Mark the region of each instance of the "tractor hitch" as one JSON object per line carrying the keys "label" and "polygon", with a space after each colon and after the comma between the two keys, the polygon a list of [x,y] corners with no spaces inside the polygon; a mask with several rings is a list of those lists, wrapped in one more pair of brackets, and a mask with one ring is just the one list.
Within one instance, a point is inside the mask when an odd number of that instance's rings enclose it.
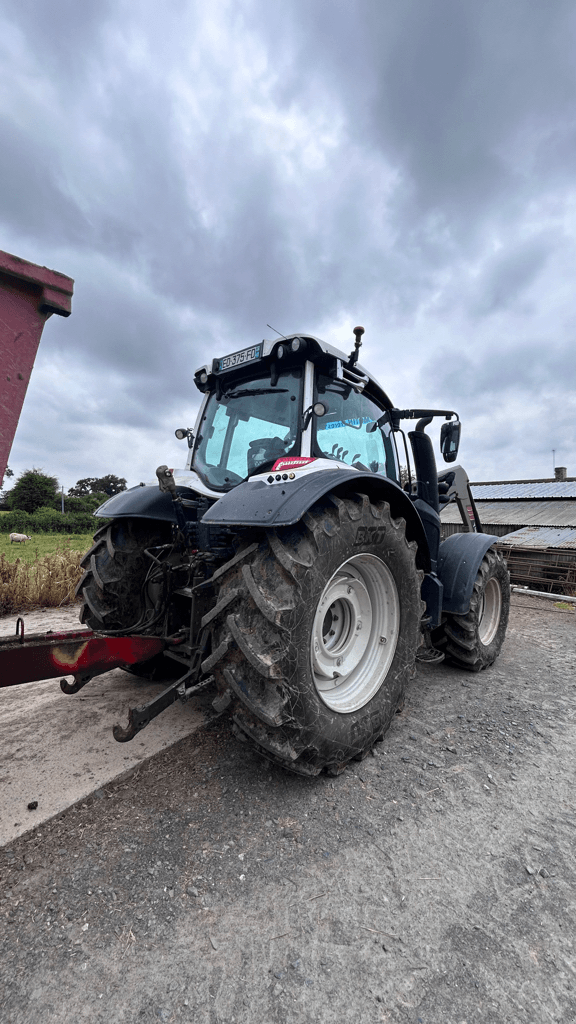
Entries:
{"label": "tractor hitch", "polygon": [[[206,653],[209,631],[204,627],[198,644],[194,647],[190,666],[184,674],[172,683],[158,695],[146,704],[129,709],[128,716],[128,724],[125,728],[117,724],[113,728],[113,737],[119,742],[127,742],[131,740],[156,717],[179,699],[184,704],[192,697],[212,683],[215,678],[211,675],[203,680],[197,681],[201,671],[202,659]],[[173,654],[177,661],[181,659]],[[186,685],[189,681],[193,681],[191,685]]]}
{"label": "tractor hitch", "polygon": [[156,717],[178,700],[184,703],[213,682],[213,676],[186,688],[186,682],[192,675],[191,669],[186,674],[169,686],[160,694],[145,705],[129,709],[128,716],[128,724],[125,728],[118,724],[113,727],[113,735],[115,740],[119,742],[127,742],[131,740]]}

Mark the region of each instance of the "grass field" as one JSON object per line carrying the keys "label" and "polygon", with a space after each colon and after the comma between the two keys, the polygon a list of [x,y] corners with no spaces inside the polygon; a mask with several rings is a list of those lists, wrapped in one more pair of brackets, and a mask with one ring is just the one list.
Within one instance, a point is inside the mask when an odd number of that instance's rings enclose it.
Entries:
{"label": "grass field", "polygon": [[10,562],[20,558],[29,563],[35,563],[44,556],[50,554],[62,553],[66,551],[78,551],[84,554],[92,545],[92,534],[69,535],[63,534],[33,534],[32,539],[24,544],[10,544],[9,534],[0,533],[0,554],[4,554]]}
{"label": "grass field", "polygon": [[32,540],[22,544],[11,544],[7,534],[0,534],[0,616],[41,607],[58,607],[75,602],[74,590],[83,573],[79,563],[83,555],[91,546],[93,537],[89,534],[81,535],[35,534]]}

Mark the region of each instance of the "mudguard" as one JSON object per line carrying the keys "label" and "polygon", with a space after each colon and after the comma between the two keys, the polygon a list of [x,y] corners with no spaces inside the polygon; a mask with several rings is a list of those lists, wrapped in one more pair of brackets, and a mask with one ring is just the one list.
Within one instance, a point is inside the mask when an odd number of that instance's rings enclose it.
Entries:
{"label": "mudguard", "polygon": [[[164,521],[175,523],[176,519],[172,499],[169,493],[162,493],[157,486],[147,486],[137,486],[120,492],[109,499],[95,511],[94,515],[98,517],[115,518],[131,516]],[[196,499],[199,495],[190,488],[177,486],[177,491],[183,498]],[[184,513],[186,517],[186,507]]]}
{"label": "mudguard", "polygon": [[474,584],[479,567],[486,552],[492,545],[501,539],[497,536],[481,533],[455,533],[440,544],[438,566],[438,575],[443,585],[443,612],[463,615],[468,612]]}
{"label": "mudguard", "polygon": [[262,480],[252,482],[248,481],[235,487],[212,505],[202,518],[204,524],[223,526],[259,526],[265,528],[288,526],[298,522],[310,507],[329,492],[339,493],[352,490],[366,493],[373,500],[384,500],[389,503],[393,517],[405,519],[407,540],[415,540],[418,545],[417,565],[427,573],[430,569],[430,554],[422,521],[407,494],[393,481],[379,474],[350,470],[335,469],[306,474],[290,482],[269,484]]}

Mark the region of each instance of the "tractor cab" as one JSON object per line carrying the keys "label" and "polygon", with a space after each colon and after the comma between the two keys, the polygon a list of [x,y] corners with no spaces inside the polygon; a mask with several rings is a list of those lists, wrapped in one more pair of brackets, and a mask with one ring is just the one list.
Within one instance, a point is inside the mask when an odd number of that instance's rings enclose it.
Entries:
{"label": "tractor cab", "polygon": [[227,491],[250,478],[270,471],[278,460],[287,457],[310,460],[323,459],[350,468],[377,473],[398,481],[398,462],[390,424],[384,414],[392,408],[390,400],[370,375],[343,353],[312,336],[292,335],[278,342],[268,341],[214,361],[196,372],[195,383],[205,396],[200,412],[187,468],[195,471],[206,487],[216,491]]}

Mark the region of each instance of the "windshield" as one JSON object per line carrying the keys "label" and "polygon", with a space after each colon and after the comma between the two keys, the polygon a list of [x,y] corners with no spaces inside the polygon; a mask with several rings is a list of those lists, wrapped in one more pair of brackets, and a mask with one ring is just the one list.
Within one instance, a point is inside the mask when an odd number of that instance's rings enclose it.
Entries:
{"label": "windshield", "polygon": [[359,469],[383,474],[394,480],[398,480],[397,462],[394,442],[391,436],[390,425],[386,423],[381,427],[375,426],[376,421],[382,416],[383,410],[367,397],[357,392],[350,386],[320,375],[317,388],[317,400],[327,406],[327,413],[321,417],[315,417],[315,438],[313,454],[353,465]]}
{"label": "windshield", "polygon": [[279,375],[277,385],[271,388],[269,375],[256,378],[245,378],[222,393],[218,401],[215,392],[211,394],[207,403],[194,455],[192,467],[209,486],[216,490],[228,490],[250,475],[267,470],[278,458],[295,451],[298,455],[301,373],[299,368]]}

